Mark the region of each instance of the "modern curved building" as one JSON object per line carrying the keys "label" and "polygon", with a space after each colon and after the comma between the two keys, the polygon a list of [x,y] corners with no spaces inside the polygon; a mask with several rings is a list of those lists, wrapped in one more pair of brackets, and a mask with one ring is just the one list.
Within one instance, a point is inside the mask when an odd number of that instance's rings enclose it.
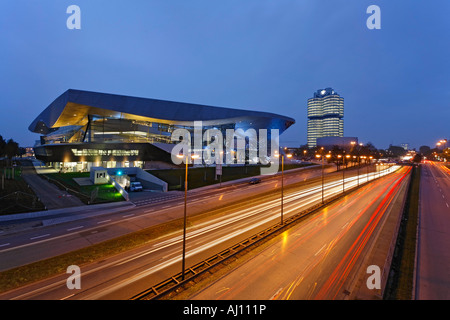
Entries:
{"label": "modern curved building", "polygon": [[169,101],[69,89],[53,101],[29,126],[29,130],[42,135],[34,148],[36,158],[66,171],[88,171],[91,166],[116,167],[134,166],[144,168],[148,167],[148,162],[155,161],[171,162],[171,150],[175,143],[171,139],[171,133],[178,128],[186,129],[193,133],[194,122],[201,121],[204,131],[211,128],[218,129],[225,134],[227,129],[278,129],[280,134],[295,123],[295,119],[270,113],[218,107]]}

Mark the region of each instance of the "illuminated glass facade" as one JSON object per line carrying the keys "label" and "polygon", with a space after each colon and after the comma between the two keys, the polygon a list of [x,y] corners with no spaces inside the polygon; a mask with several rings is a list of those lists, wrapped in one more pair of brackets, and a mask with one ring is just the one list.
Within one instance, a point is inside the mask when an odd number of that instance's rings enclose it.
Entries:
{"label": "illuminated glass facade", "polygon": [[171,163],[171,150],[179,141],[172,141],[172,133],[177,129],[186,129],[193,135],[196,123],[200,122],[202,133],[209,129],[219,130],[225,138],[228,129],[245,131],[249,129],[278,129],[280,134],[295,123],[294,119],[276,114],[169,101],[69,89],[50,104],[29,126],[30,131],[40,134],[40,139],[34,147],[36,158],[56,167],[71,171],[88,171],[91,166],[118,167],[138,166],[144,167],[152,161]]}
{"label": "illuminated glass facade", "polygon": [[307,141],[308,147],[315,147],[317,144],[317,139],[323,137],[335,136],[338,137],[343,137],[344,133],[344,122],[343,118],[344,114],[344,99],[331,88],[327,88],[325,89],[321,89],[314,93],[314,97],[309,99],[308,100],[308,112],[307,135]]}

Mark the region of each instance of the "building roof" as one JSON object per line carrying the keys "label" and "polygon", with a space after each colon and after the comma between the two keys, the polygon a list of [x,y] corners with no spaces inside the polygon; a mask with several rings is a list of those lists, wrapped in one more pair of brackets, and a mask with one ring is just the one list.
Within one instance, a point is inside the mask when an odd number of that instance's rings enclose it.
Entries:
{"label": "building roof", "polygon": [[37,133],[46,134],[53,128],[75,125],[84,125],[88,122],[87,115],[96,115],[102,117],[115,117],[119,118],[188,126],[193,125],[193,121],[202,121],[204,126],[243,122],[246,126],[257,128],[262,127],[278,129],[282,132],[295,123],[295,119],[271,113],[218,107],[137,97],[69,89],[57,98],[43,111],[37,117],[29,126],[29,130]]}

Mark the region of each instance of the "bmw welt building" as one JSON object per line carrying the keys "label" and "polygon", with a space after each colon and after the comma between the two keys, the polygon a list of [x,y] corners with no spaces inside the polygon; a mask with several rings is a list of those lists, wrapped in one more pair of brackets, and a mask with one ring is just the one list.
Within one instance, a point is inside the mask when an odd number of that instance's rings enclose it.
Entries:
{"label": "bmw welt building", "polygon": [[101,166],[106,168],[123,167],[132,167],[149,168],[152,161],[172,163],[171,151],[176,143],[171,136],[175,129],[184,129],[194,132],[194,123],[201,122],[203,130],[214,128],[224,133],[229,129],[241,129],[245,131],[250,128],[257,129],[278,129],[280,134],[294,123],[294,119],[276,114],[169,101],[69,89],[58,97],[44,110],[36,118],[29,126],[30,131],[41,134],[34,148],[36,158],[58,169],[66,171],[89,171],[91,167]]}

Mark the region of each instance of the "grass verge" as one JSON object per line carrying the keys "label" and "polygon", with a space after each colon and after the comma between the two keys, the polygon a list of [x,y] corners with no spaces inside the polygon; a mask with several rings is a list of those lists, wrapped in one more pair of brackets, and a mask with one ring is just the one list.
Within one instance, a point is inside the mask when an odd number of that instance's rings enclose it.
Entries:
{"label": "grass verge", "polygon": [[[80,185],[72,178],[87,178],[91,175],[88,171],[87,173],[51,173],[43,174],[43,176],[49,179],[48,181],[55,184],[59,189],[65,190],[78,197],[83,203],[88,204],[94,204],[111,202],[118,201],[124,201],[124,198],[122,196],[115,188],[112,184],[92,185]],[[98,188],[97,194],[93,202],[91,202],[91,195],[94,190]]]}
{"label": "grass verge", "polygon": [[[261,175],[261,165],[245,165],[240,166],[224,166],[222,169],[222,176],[219,180],[219,176],[216,180],[215,167],[190,167],[188,177],[188,188],[193,189],[214,184],[218,184],[222,181],[223,182],[234,180]],[[185,168],[176,169],[145,170],[149,173],[168,183],[169,190],[184,190]],[[284,170],[306,167],[312,165],[308,163],[293,163],[284,165]],[[281,164],[279,170],[281,172]]]}

